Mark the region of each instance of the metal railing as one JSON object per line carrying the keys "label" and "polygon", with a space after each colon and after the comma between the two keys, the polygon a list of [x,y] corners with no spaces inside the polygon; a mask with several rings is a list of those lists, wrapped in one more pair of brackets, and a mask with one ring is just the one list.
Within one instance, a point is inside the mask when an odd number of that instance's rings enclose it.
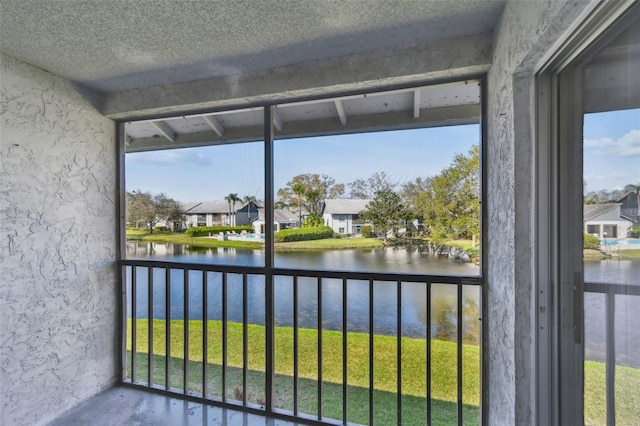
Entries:
{"label": "metal railing", "polygon": [[606,397],[606,415],[607,425],[616,425],[616,413],[615,390],[616,345],[615,334],[616,296],[640,296],[640,285],[632,285],[601,283],[585,282],[584,287],[585,293],[596,293],[604,295],[604,317],[605,339],[605,379],[606,383],[605,387]]}
{"label": "metal railing", "polygon": [[[482,354],[482,279],[478,277],[436,276],[259,268],[133,260],[122,260],[122,383],[198,401],[310,424],[344,424],[356,422],[370,424],[413,423],[404,417],[419,402],[425,424],[445,417],[448,424],[480,423],[480,393]],[[448,362],[456,380],[441,379],[439,367]],[[353,404],[366,404],[367,415],[352,418],[350,410],[363,410]],[[353,378],[355,364],[365,366],[366,378]],[[416,305],[425,310],[409,318],[405,317]],[[378,381],[378,374],[388,377],[382,386]],[[261,350],[256,350],[255,341],[265,342]],[[416,365],[425,377],[415,378]],[[339,414],[325,408],[331,406],[341,408]],[[411,380],[411,396],[404,389]],[[286,404],[278,398],[283,394],[288,395]],[[377,403],[382,397],[386,398],[382,407]],[[292,361],[283,367],[283,358]]]}

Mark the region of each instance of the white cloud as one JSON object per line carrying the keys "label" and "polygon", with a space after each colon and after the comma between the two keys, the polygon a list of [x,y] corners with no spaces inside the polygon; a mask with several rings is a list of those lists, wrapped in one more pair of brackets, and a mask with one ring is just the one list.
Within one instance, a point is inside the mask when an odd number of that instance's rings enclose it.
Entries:
{"label": "white cloud", "polygon": [[617,140],[607,137],[596,139],[584,139],[584,148],[595,149],[597,153],[621,157],[640,156],[640,130],[634,129],[629,132]]}

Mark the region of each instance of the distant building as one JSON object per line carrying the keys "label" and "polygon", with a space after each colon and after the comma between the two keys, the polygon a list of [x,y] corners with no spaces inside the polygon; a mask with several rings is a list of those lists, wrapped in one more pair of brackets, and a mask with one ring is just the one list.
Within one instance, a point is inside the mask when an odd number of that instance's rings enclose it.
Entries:
{"label": "distant building", "polygon": [[640,212],[638,202],[638,197],[636,193],[632,192],[629,192],[623,197],[616,201],[621,204],[621,217],[630,220],[633,224],[633,226],[640,226]]}
{"label": "distant building", "polygon": [[584,205],[583,215],[584,227],[584,232],[588,234],[596,236],[601,239],[605,238],[626,238],[629,228],[633,226],[633,222],[621,215],[621,203],[610,203],[608,204],[600,204]]}
{"label": "distant building", "polygon": [[355,235],[360,235],[362,232],[362,226],[366,225],[359,217],[359,213],[365,209],[370,201],[369,199],[328,199],[324,201],[323,215],[322,215],[325,225],[331,227],[335,233],[342,235],[348,234]]}
{"label": "distant building", "polygon": [[[296,228],[298,223],[298,216],[295,214],[285,209],[275,209],[273,213],[274,227],[274,232],[277,232],[283,229]],[[266,225],[264,208],[258,208],[258,218],[252,222],[254,229],[254,233],[259,234],[264,234],[265,232]]]}
{"label": "distant building", "polygon": [[193,207],[185,211],[185,223],[187,228],[192,227],[203,226],[232,225],[231,215],[229,209],[229,203],[225,201],[213,201],[209,202],[196,203]]}
{"label": "distant building", "polygon": [[250,225],[259,218],[259,206],[255,203],[247,203],[240,208],[236,210],[235,215],[235,223],[237,226]]}

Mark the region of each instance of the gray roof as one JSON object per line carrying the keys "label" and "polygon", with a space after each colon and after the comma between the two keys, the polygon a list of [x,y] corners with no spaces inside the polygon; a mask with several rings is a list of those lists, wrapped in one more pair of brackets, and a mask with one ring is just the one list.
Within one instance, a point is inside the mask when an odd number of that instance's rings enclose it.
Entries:
{"label": "gray roof", "polygon": [[[285,209],[275,209],[273,213],[274,213],[274,222],[285,223],[294,223],[298,222],[298,218],[297,214],[293,214],[293,213]],[[264,221],[265,219],[264,208],[258,208],[259,214],[258,221]]]}
{"label": "gray roof", "polygon": [[325,205],[323,213],[328,214],[357,214],[366,208],[367,204],[371,201],[368,199],[325,199]]}
{"label": "gray roof", "polygon": [[609,212],[619,207],[622,204],[616,203],[607,203],[605,204],[592,204],[583,206],[583,218],[584,222],[593,220],[597,217]]}
{"label": "gray roof", "polygon": [[[197,204],[193,207],[185,212],[187,214],[199,214],[216,213],[220,213],[229,214],[229,203],[226,201],[212,201],[210,202],[202,202]],[[237,203],[235,207],[239,207],[241,203]]]}

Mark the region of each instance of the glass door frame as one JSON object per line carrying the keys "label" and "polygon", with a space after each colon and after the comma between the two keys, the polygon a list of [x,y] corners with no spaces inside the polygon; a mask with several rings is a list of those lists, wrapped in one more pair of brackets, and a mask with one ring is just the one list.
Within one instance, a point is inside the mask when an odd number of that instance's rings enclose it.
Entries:
{"label": "glass door frame", "polygon": [[536,283],[536,423],[550,425],[584,425],[584,311],[584,284],[582,251],[583,237],[582,221],[575,220],[583,215],[583,151],[582,66],[605,45],[626,28],[628,23],[640,14],[640,4],[633,2],[602,2],[590,13],[540,69],[536,76],[535,181]]}

